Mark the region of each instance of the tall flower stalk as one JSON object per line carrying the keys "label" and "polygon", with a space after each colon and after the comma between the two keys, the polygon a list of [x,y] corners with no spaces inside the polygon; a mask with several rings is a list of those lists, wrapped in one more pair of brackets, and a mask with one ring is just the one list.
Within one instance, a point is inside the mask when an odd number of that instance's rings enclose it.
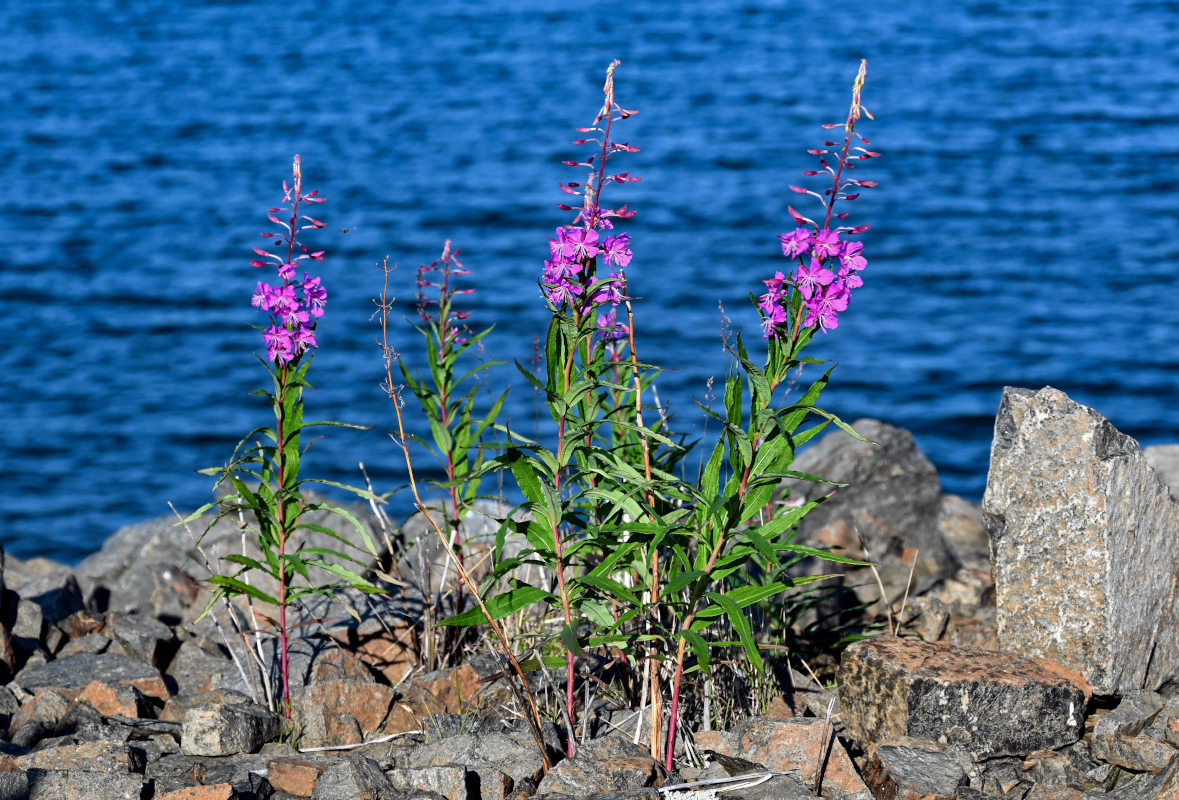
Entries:
{"label": "tall flower stalk", "polygon": [[[230,495],[195,512],[190,520],[218,505],[221,511],[214,519],[251,512],[263,561],[239,553],[223,559],[239,566],[234,574],[210,577],[215,589],[205,613],[221,597],[240,594],[277,607],[278,658],[283,712],[290,716],[290,607],[307,594],[328,594],[347,585],[365,591],[378,591],[345,562],[361,565],[362,561],[331,548],[302,549],[299,533],[316,530],[352,547],[349,541],[330,528],[310,521],[306,515],[317,510],[329,510],[352,525],[364,540],[371,556],[377,551],[365,528],[347,511],[328,504],[306,502],[302,492],[301,461],[304,450],[300,444],[302,430],[317,425],[342,425],[334,422],[305,423],[303,411],[306,374],[317,344],[316,331],[329,297],[320,277],[301,271],[311,262],[323,262],[324,251],[311,251],[299,238],[303,232],[322,228],[324,223],[306,214],[304,206],[323,202],[317,191],[303,192],[300,157],[294,156],[292,184],[284,181],[282,205],[268,210],[268,218],[280,231],[261,233],[278,252],[254,247],[259,258],[249,262],[253,268],[273,268],[280,283],[258,282],[251,303],[267,315],[268,326],[259,326],[266,351],[265,363],[274,390],[260,393],[269,398],[275,417],[274,426],[257,429],[240,442],[229,465],[201,472],[218,476],[217,486],[227,481],[234,487]],[[250,570],[267,573],[277,585],[274,593],[265,592],[242,578]],[[319,568],[337,580],[329,584],[313,584],[309,567]],[[375,500],[368,491],[323,480],[315,482],[336,486]],[[296,585],[295,579],[302,578],[307,585]]]}

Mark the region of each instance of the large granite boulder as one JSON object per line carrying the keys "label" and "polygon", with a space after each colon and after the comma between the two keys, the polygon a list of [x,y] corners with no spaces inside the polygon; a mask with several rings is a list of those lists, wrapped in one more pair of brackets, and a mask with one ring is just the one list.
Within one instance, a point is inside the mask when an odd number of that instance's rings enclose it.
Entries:
{"label": "large granite boulder", "polygon": [[996,422],[989,477],[983,504],[994,564],[999,646],[1004,650],[1051,659],[1080,672],[1100,695],[1113,695],[1139,689],[1159,689],[1179,679],[1179,505],[1132,438],[1119,432],[1104,416],[1048,386],[1038,391],[1005,388]]}

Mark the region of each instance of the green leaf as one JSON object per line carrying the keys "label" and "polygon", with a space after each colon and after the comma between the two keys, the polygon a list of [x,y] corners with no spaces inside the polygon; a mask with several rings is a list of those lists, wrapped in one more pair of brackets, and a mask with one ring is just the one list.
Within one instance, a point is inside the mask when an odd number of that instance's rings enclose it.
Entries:
{"label": "green leaf", "polygon": [[684,629],[676,634],[686,640],[697,660],[700,671],[708,671],[710,660],[710,647],[707,641],[697,633],[693,631]]}
{"label": "green leaf", "polygon": [[[545,590],[529,585],[522,585],[486,600],[485,604],[493,619],[498,620],[521,609],[542,601],[548,602],[554,600],[555,596]],[[477,607],[452,616],[437,623],[437,625],[466,627],[487,622],[487,617],[481,609]]]}
{"label": "green leaf", "polygon": [[777,549],[781,550],[819,558],[830,562],[858,566],[872,566],[871,562],[862,561],[843,556],[827,551],[794,544],[780,545]]}
{"label": "green leaf", "polygon": [[276,606],[281,605],[277,599],[242,581],[226,576],[215,575],[209,578],[209,582],[236,594],[245,594],[254,599]]}
{"label": "green leaf", "polygon": [[758,673],[762,672],[764,668],[760,653],[753,638],[750,622],[740,607],[727,595],[715,592],[707,592],[706,596],[721,607],[736,632],[748,658]]}

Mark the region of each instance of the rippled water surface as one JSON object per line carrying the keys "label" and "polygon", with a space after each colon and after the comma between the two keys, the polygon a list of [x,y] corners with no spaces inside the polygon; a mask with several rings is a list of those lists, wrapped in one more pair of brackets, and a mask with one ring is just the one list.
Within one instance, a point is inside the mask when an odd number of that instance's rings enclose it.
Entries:
{"label": "rippled water surface", "polygon": [[[686,431],[699,425],[692,401],[724,369],[718,300],[736,327],[757,328],[747,297],[782,262],[774,235],[791,227],[785,205],[803,200],[785,188],[815,163],[804,151],[823,140],[817,123],[842,121],[858,59],[870,59],[865,101],[877,119],[862,130],[885,155],[860,174],[882,184],[851,207],[853,223],[873,222],[865,239],[870,268],[837,332],[819,339],[816,353],[839,362],[825,405],[848,418],[875,416],[910,429],[938,467],[946,489],[978,500],[984,487],[993,417],[1002,385],[1054,385],[1100,410],[1143,443],[1179,441],[1179,290],[1175,279],[1179,248],[1179,5],[1163,2],[1093,4],[1055,0],[937,3],[708,2],[542,3],[161,2],[20,0],[0,5],[0,243],[2,419],[0,541],[9,552],[77,560],[122,524],[206,502],[211,481],[193,470],[225,462],[238,438],[268,417],[252,390],[262,385],[249,258],[295,152],[302,154],[307,185],[322,189],[324,280],[330,291],[308,415],[374,425],[368,432],[332,432],[311,448],[309,471],[356,483],[361,459],[381,490],[403,482],[370,314],[385,254],[398,263],[399,312],[412,319],[413,268],[436,257],[447,237],[460,246],[478,292],[468,297],[474,323],[495,323],[488,357],[526,359],[546,319],[535,284],[551,230],[566,220],[556,182],[580,177],[559,163],[577,152],[568,143],[597,110],[604,67],[618,57],[617,98],[639,112],[621,133],[642,148],[624,167],[645,179],[613,194],[634,208],[632,280],[643,356],[674,368],[659,383]],[[495,381],[515,384],[507,413],[521,430],[534,426],[534,396],[513,370],[503,368]],[[409,325],[398,325],[397,344],[413,364],[422,360]]]}

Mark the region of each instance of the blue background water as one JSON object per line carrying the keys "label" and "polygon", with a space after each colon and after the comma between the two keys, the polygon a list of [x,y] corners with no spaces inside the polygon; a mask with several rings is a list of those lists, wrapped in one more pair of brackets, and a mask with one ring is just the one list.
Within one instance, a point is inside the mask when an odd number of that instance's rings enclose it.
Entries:
{"label": "blue background water", "polygon": [[[870,266],[837,333],[818,339],[818,354],[841,362],[825,405],[850,418],[869,414],[909,428],[937,465],[947,490],[979,499],[984,486],[993,417],[1002,385],[1057,385],[1147,443],[1179,440],[1176,260],[1179,255],[1179,5],[1173,2],[1095,3],[1048,0],[850,4],[724,0],[713,2],[487,3],[221,2],[18,0],[0,4],[0,318],[5,323],[0,358],[0,541],[11,553],[77,560],[122,524],[205,502],[211,482],[193,470],[225,462],[239,436],[267,419],[266,407],[247,393],[262,385],[249,259],[294,153],[302,153],[307,186],[321,188],[328,227],[313,240],[330,253],[322,274],[332,296],[321,329],[309,415],[376,425],[368,432],[332,432],[312,449],[310,472],[356,483],[360,459],[383,490],[402,482],[371,315],[383,255],[399,263],[399,312],[411,317],[413,269],[437,256],[446,237],[460,245],[479,291],[467,298],[475,323],[496,323],[490,356],[526,358],[546,319],[535,286],[548,235],[563,221],[557,182],[581,177],[558,163],[576,152],[568,143],[598,108],[604,66],[618,57],[618,100],[640,112],[621,133],[643,149],[623,166],[645,179],[612,195],[635,208],[632,276],[643,356],[676,367],[659,386],[689,431],[698,422],[691,401],[723,369],[717,300],[739,326],[757,329],[746,295],[783,263],[774,236],[791,227],[785,204],[814,210],[786,189],[814,160],[803,152],[824,138],[816,124],[843,120],[858,59],[870,58],[865,102],[878,118],[862,130],[885,155],[859,174],[882,185],[851,206],[854,222],[875,225],[865,239]],[[531,426],[534,395],[509,370],[515,426]],[[414,364],[422,359],[406,324],[396,342]]]}

